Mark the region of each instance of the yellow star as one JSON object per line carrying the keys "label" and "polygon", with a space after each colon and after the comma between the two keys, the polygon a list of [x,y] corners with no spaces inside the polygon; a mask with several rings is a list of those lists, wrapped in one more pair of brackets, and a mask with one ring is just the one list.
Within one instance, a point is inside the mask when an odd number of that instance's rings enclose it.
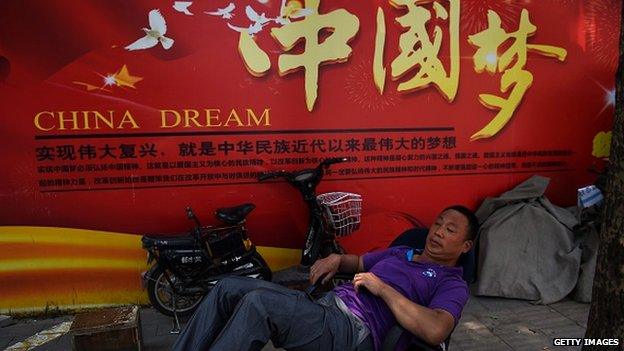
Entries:
{"label": "yellow star", "polygon": [[118,72],[114,74],[114,78],[117,86],[122,87],[128,87],[136,89],[134,84],[144,79],[142,77],[134,76],[130,75],[126,65],[123,66]]}

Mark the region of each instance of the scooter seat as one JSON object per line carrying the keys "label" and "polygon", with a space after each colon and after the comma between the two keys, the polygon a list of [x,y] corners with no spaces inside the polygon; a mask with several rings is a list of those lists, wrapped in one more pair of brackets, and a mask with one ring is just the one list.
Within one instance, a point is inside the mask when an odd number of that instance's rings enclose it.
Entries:
{"label": "scooter seat", "polygon": [[148,235],[142,237],[142,243],[144,248],[152,247],[157,246],[161,248],[174,247],[180,248],[181,247],[191,247],[195,246],[195,239],[191,236],[186,233],[179,236],[146,236]]}
{"label": "scooter seat", "polygon": [[228,224],[232,224],[233,225],[242,222],[245,218],[256,206],[252,203],[246,203],[241,205],[233,207],[227,208],[220,208],[216,210],[215,214],[218,219]]}

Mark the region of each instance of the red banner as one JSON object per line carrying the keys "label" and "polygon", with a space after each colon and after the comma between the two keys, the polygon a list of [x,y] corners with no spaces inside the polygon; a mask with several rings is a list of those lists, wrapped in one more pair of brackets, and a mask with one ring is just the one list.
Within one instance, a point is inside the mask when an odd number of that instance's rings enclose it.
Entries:
{"label": "red banner", "polygon": [[427,225],[442,207],[459,202],[475,208],[484,197],[499,194],[535,173],[553,178],[547,195],[559,205],[575,204],[576,188],[593,180],[589,167],[598,167],[604,152],[602,132],[608,132],[612,121],[621,1],[534,1],[301,1],[260,0],[231,2],[61,1],[38,3],[4,0],[0,6],[0,110],[4,123],[2,130],[1,225],[66,227],[130,233],[179,232],[189,227],[183,209],[190,204],[207,223],[217,221],[210,216],[214,209],[251,201],[258,206],[248,219],[251,237],[257,245],[300,248],[308,214],[298,192],[284,182],[258,183],[255,178],[260,172],[311,167],[324,157],[346,156],[352,162],[336,165],[319,187],[320,192],[339,190],[363,194],[363,227],[346,244],[350,250],[361,252],[389,241],[414,218]]}

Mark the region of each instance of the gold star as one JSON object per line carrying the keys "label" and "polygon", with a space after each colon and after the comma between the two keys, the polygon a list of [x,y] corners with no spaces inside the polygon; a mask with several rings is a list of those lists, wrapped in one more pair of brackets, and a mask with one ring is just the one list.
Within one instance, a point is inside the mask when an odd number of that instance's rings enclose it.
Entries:
{"label": "gold star", "polygon": [[134,84],[144,79],[142,77],[134,76],[130,75],[126,65],[123,66],[118,72],[114,74],[114,78],[117,86],[122,87],[127,87],[131,88],[136,89]]}

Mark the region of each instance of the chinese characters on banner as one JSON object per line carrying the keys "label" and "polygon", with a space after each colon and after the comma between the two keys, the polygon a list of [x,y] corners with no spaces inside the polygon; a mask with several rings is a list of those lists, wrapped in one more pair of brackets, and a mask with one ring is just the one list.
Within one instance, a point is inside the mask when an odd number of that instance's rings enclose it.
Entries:
{"label": "chinese characters on banner", "polygon": [[[567,170],[571,165],[564,159],[573,155],[569,149],[538,149],[491,151],[456,151],[456,137],[453,126],[441,131],[423,129],[399,131],[385,128],[373,130],[380,136],[373,137],[363,132],[349,131],[350,137],[339,137],[335,134],[280,139],[273,136],[248,138],[243,136],[198,138],[180,141],[174,149],[169,142],[163,146],[151,141],[136,143],[58,143],[43,137],[35,151],[40,188],[45,192],[85,187],[94,190],[111,187],[144,187],[194,183],[210,185],[237,183],[253,183],[259,172],[249,169],[290,165],[312,166],[319,160],[318,154],[348,157],[358,165],[340,170],[337,176],[352,178],[417,177],[430,175],[483,174],[511,171]],[[376,10],[374,51],[371,69],[373,82],[381,96],[385,93],[387,68],[393,81],[397,81],[396,91],[409,96],[418,90],[435,87],[448,103],[453,103],[460,85],[460,0],[437,1],[389,0],[390,12],[379,5]],[[320,10],[320,0],[308,0],[303,3],[283,0],[279,16],[273,19],[247,5],[246,14],[252,22],[248,28],[229,27],[238,30],[238,50],[247,71],[255,77],[265,76],[271,69],[271,58],[256,41],[265,26],[276,23],[270,30],[271,37],[283,50],[278,56],[278,74],[284,76],[302,69],[307,111],[313,111],[318,95],[319,71],[323,65],[347,62],[354,51],[350,44],[362,28],[359,18],[342,7],[325,12]],[[502,73],[500,91],[509,93],[507,98],[482,92],[478,97],[483,106],[499,111],[488,124],[472,135],[470,141],[493,137],[509,122],[533,80],[533,75],[525,68],[529,51],[564,61],[567,50],[554,46],[529,43],[529,39],[538,29],[529,19],[529,12],[522,8],[517,31],[505,32],[500,16],[494,11],[487,11],[487,28],[468,36],[467,41],[476,49],[472,58],[475,72]],[[127,66],[123,65],[119,71],[106,77],[111,86],[135,88],[134,84],[144,79],[129,74]],[[397,42],[387,42],[386,16],[393,15],[401,30]],[[234,3],[227,7],[208,13],[229,20],[233,18]],[[385,63],[386,46],[395,46],[399,52]],[[198,125],[197,113],[185,117],[185,125]],[[552,157],[541,161],[520,161],[527,156],[534,158]],[[164,19],[160,13],[149,12],[159,21]],[[300,53],[290,54],[298,44],[301,48]],[[442,60],[441,53],[444,49],[449,60]],[[122,175],[130,171],[138,175]],[[97,88],[89,84],[88,91]],[[177,115],[177,126],[181,117]]]}
{"label": "chinese characters on banner", "polygon": [[[453,101],[459,86],[460,57],[459,42],[460,0],[449,0],[447,10],[441,1],[389,0],[392,6],[406,12],[395,20],[407,31],[401,33],[398,45],[400,54],[391,61],[391,78],[395,80],[410,76],[398,84],[397,91],[404,93],[426,88],[433,84],[449,103]],[[476,72],[481,73],[486,69],[488,73],[503,72],[500,89],[504,93],[511,89],[507,98],[489,94],[479,94],[479,101],[488,108],[498,110],[497,115],[484,127],[471,136],[471,140],[493,137],[509,122],[533,80],[532,74],[525,68],[528,52],[534,52],[564,61],[568,52],[563,48],[549,45],[529,44],[528,39],[536,33],[537,27],[529,21],[529,11],[523,9],[520,16],[520,23],[517,31],[508,34],[502,29],[500,16],[494,11],[488,11],[488,27],[482,31],[469,36],[468,41],[477,48],[473,58]],[[318,13],[319,0],[305,2],[312,12],[300,21],[288,23],[281,27],[272,29],[271,33],[285,51],[291,50],[300,39],[306,41],[303,53],[295,55],[282,54],[279,58],[279,74],[285,75],[302,67],[305,71],[306,108],[311,111],[317,98],[319,66],[324,63],[346,62],[352,50],[347,44],[358,33],[359,19],[342,8],[326,14]],[[239,50],[247,68],[252,75],[261,76],[267,73],[271,64],[268,56],[255,42],[249,32],[240,32]],[[383,61],[386,29],[383,9],[378,6],[376,21],[377,29],[373,67],[374,82],[381,95],[384,91],[386,71]],[[447,44],[450,48],[450,66],[447,71],[439,57],[445,30],[448,34]],[[321,32],[328,29],[332,32],[323,43],[319,44],[318,39]],[[436,20],[432,36],[426,28],[432,18]],[[507,41],[514,41],[502,54],[498,52]],[[447,22],[447,27],[441,27],[436,21]]]}
{"label": "chinese characters on banner", "polygon": [[567,159],[574,154],[569,149],[529,150],[494,150],[486,152],[466,151],[456,151],[457,141],[452,131],[437,132],[427,131],[401,133],[377,131],[378,137],[371,137],[362,132],[346,136],[328,134],[322,137],[317,136],[279,137],[269,136],[255,140],[236,137],[183,138],[164,148],[150,141],[138,144],[103,142],[69,144],[46,140],[36,149],[37,168],[40,189],[45,192],[72,190],[88,190],[159,187],[181,185],[208,185],[254,183],[261,172],[252,170],[279,169],[285,167],[306,168],[313,167],[322,159],[315,155],[347,157],[350,162],[333,172],[336,179],[365,179],[443,175],[459,175],[492,174],[521,171],[566,170],[571,166]]}

